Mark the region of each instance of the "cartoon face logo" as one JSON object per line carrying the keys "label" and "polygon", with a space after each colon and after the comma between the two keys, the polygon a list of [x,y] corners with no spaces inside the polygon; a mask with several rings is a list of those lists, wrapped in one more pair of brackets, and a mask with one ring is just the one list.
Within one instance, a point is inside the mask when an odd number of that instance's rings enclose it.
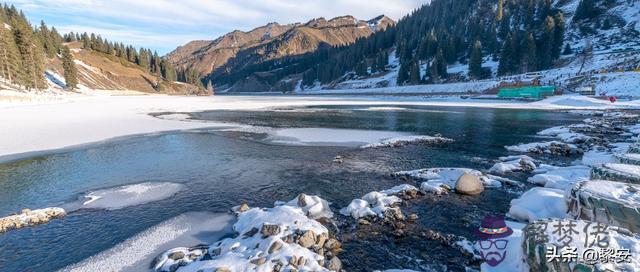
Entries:
{"label": "cartoon face logo", "polygon": [[497,266],[505,260],[507,253],[507,248],[509,241],[507,238],[513,233],[513,230],[507,226],[503,217],[495,216],[486,216],[483,220],[481,225],[475,232],[479,239],[478,241],[480,254],[483,259],[488,265],[493,267]]}

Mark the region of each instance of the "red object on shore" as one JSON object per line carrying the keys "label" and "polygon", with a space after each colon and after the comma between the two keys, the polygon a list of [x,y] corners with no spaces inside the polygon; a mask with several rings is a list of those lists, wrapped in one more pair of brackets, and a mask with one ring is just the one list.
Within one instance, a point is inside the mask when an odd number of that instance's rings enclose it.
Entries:
{"label": "red object on shore", "polygon": [[610,95],[609,100],[611,103],[615,103],[617,100],[615,96],[611,96]]}

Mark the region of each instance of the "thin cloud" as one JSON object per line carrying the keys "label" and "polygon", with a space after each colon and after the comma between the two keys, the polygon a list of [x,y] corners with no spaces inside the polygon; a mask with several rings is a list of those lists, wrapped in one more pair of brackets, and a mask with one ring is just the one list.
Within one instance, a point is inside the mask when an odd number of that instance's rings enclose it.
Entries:
{"label": "thin cloud", "polygon": [[125,0],[15,0],[8,2],[24,10],[31,21],[36,22],[42,20],[64,32],[70,31],[79,32],[91,31],[100,34],[109,39],[157,49],[160,53],[166,53],[172,49],[193,39],[213,39],[225,33],[235,30],[249,30],[269,22],[288,23],[305,22],[313,18],[322,17],[329,18],[349,14],[361,19],[368,19],[381,14],[397,19],[430,0],[343,0],[327,1],[305,0],[183,0],[129,1]]}

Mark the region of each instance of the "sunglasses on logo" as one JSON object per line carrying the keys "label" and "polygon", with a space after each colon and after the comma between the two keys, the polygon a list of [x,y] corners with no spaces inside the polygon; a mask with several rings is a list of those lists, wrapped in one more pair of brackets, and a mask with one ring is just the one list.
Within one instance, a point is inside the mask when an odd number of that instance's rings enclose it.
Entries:
{"label": "sunglasses on logo", "polygon": [[505,249],[508,243],[508,240],[501,239],[497,239],[495,240],[484,240],[477,242],[480,244],[480,248],[484,250],[488,250],[489,249],[493,247],[491,246],[496,246],[494,247],[501,250]]}

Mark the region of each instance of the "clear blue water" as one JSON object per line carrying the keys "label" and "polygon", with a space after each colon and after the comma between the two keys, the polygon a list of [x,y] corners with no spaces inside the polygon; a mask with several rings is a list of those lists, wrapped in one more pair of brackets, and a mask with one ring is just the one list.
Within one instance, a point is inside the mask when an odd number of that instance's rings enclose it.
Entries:
{"label": "clear blue water", "polygon": [[[251,206],[272,206],[274,201],[291,199],[301,192],[320,195],[331,202],[335,211],[351,200],[373,190],[383,189],[405,182],[389,175],[393,171],[432,167],[469,167],[483,169],[490,167],[493,159],[507,154],[504,145],[541,140],[533,135],[538,131],[552,126],[577,122],[581,117],[555,112],[469,108],[413,107],[414,111],[365,111],[364,107],[340,106],[307,108],[303,111],[278,110],[257,112],[217,111],[194,114],[194,118],[278,127],[316,127],[368,129],[402,131],[431,135],[438,133],[457,141],[442,147],[410,146],[387,149],[364,149],[340,147],[282,146],[260,142],[261,136],[217,131],[138,137],[93,146],[80,150],[38,157],[0,165],[0,215],[7,215],[25,208],[38,208],[61,205],[73,201],[87,191],[148,181],[165,181],[185,184],[186,189],[168,199],[118,210],[80,210],[45,225],[13,231],[0,236],[0,271],[52,271],[80,261],[105,250],[146,229],[181,214],[193,211],[224,212],[243,201],[248,201]],[[429,209],[416,207],[421,224],[457,235],[471,235],[463,226],[485,212],[505,213],[512,193],[502,190],[490,190],[481,196],[472,198],[455,196],[424,200]],[[343,256],[347,270],[367,270],[389,268],[403,263],[390,258],[383,263],[378,261],[392,250],[418,256],[437,254],[438,247],[417,247],[381,240],[377,242],[356,241],[346,242]],[[343,156],[347,162],[343,165],[333,164],[332,159],[337,155]],[[434,262],[447,264],[446,260],[434,258]]]}

